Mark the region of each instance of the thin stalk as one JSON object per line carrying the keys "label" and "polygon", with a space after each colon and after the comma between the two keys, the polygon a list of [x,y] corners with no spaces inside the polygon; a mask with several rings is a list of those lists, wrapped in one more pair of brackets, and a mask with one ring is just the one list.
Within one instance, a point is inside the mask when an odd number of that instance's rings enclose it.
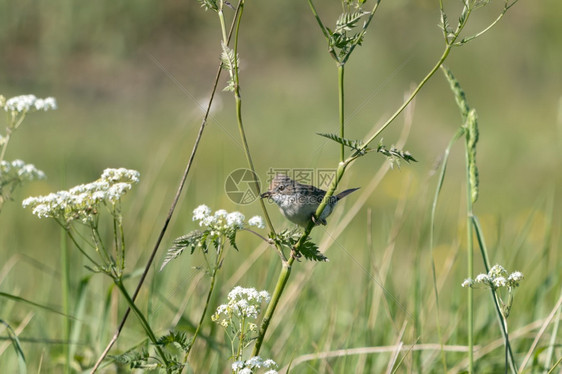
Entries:
{"label": "thin stalk", "polygon": [[459,138],[463,136],[465,132],[464,128],[460,127],[457,131],[449,143],[446,149],[443,157],[441,170],[432,204],[430,223],[429,246],[432,253],[431,262],[432,267],[433,287],[436,304],[436,322],[440,346],[441,346],[441,359],[444,371],[447,372],[446,356],[443,347],[444,347],[440,321],[439,295],[438,294],[435,263],[433,252],[434,248],[434,231],[436,209],[439,196],[444,180],[450,152],[453,145]]}
{"label": "thin stalk", "polygon": [[[467,146],[466,151],[466,168],[467,186],[466,190],[467,196],[467,219],[466,223],[467,229],[467,277],[473,279],[473,240],[472,219],[473,215],[472,202],[472,195],[469,172],[469,152]],[[473,358],[474,334],[473,319],[473,290],[470,286],[468,289],[467,311],[468,327],[467,335],[468,333],[468,373],[474,373]]]}
{"label": "thin stalk", "polygon": [[[556,338],[558,335],[558,331],[560,323],[560,317],[562,310],[562,309],[558,308],[557,315],[553,328],[553,329],[546,354],[545,368],[550,367],[554,353],[554,348],[556,344]],[[546,368],[545,370],[546,373]]]}
{"label": "thin stalk", "polygon": [[519,1],[520,0],[515,0],[511,3],[505,0],[505,4],[504,8],[497,18],[488,26],[476,34],[472,36],[465,38],[463,38],[461,42],[458,42],[454,44],[457,46],[459,46],[470,41],[479,37],[488,31],[498,23],[503,17],[509,9]]}
{"label": "thin stalk", "polygon": [[[131,300],[135,301],[142,287],[155,258],[158,250],[174,213],[184,187],[200,143],[204,132],[218,85],[222,71],[222,66],[219,64],[216,74],[209,101],[190,155],[187,161],[185,168],[169,210],[152,251]],[[116,342],[122,331],[130,313],[131,309],[129,306],[123,316],[117,329],[112,338],[100,356],[92,369],[91,374],[95,373],[115,342]],[[229,38],[232,33],[234,22],[229,32]]]}
{"label": "thin stalk", "polygon": [[214,290],[217,272],[219,268],[219,262],[217,261],[211,275],[211,282],[209,290],[207,294],[205,305],[200,318],[199,322],[185,354],[183,362],[186,363],[193,346],[197,338],[204,321],[212,295]]}
{"label": "thin stalk", "polygon": [[[457,28],[451,38],[446,40],[446,46],[441,56],[435,65],[412,92],[410,96],[405,101],[387,121],[383,124],[379,130],[364,142],[362,149],[366,149],[370,143],[380,135],[401,113],[410,103],[422,88],[436,72],[441,66],[447,58],[457,39],[467,23],[472,10],[472,8],[468,6],[464,22],[458,24]],[[442,8],[442,3],[440,0],[440,5]]]}
{"label": "thin stalk", "polygon": [[208,267],[211,272],[211,282],[209,290],[206,299],[205,305],[195,332],[192,338],[187,351],[184,357],[184,363],[186,363],[192,348],[197,338],[204,321],[210,302],[215,286],[217,273],[221,265],[224,252],[224,245],[225,239],[223,238],[219,240],[218,248],[216,252],[215,262],[212,268],[204,252],[203,255]]}
{"label": "thin stalk", "polygon": [[26,116],[26,112],[24,112],[16,122],[14,113],[12,113],[11,118],[10,124],[6,129],[6,135],[4,138],[4,143],[0,152],[0,161],[3,161],[5,156],[6,150],[11,137],[12,132],[16,130],[21,124]]}
{"label": "thin stalk", "polygon": [[[318,208],[315,214],[318,218],[333,195],[348,165],[363,154],[369,144],[381,134],[398,116],[410,103],[422,88],[436,72],[447,58],[456,40],[467,22],[472,9],[469,8],[463,22],[459,24],[452,38],[446,41],[446,46],[441,56],[435,65],[412,92],[411,94],[389,119],[382,125],[380,129],[367,140],[360,149],[346,159],[341,160],[336,171],[336,175]],[[301,246],[303,245],[315,224],[310,222],[294,248],[288,261],[284,262],[273,294],[260,326],[260,330],[252,353],[253,357],[258,355],[270,322],[291,272],[291,267]],[[327,30],[323,24],[311,0],[308,0],[309,6],[325,37],[329,40],[330,36]],[[370,21],[376,10],[380,1],[377,2],[368,21]],[[329,53],[338,61],[340,61],[332,48]],[[470,355],[472,359],[472,348]]]}
{"label": "thin stalk", "polygon": [[[70,267],[68,255],[68,249],[66,231],[62,229],[60,231],[60,257],[62,272],[61,282],[62,304],[64,314],[67,316],[71,315],[70,308]],[[65,361],[64,373],[71,374],[71,365],[72,359],[70,355],[71,349],[71,345],[69,344],[64,345]],[[71,325],[71,319],[67,317],[63,321],[63,333],[66,341],[71,341],[70,337]]]}
{"label": "thin stalk", "polygon": [[[238,41],[240,25],[244,7],[244,0],[241,0],[238,7],[235,16],[234,49],[234,68],[231,73],[234,84],[234,92],[236,111],[236,115],[239,133],[242,140],[244,152],[247,162],[252,174],[255,190],[260,192],[260,187],[256,171],[249,148],[243,122],[242,109],[242,101],[240,91],[240,86],[238,62]],[[263,199],[258,199],[268,227],[272,235],[275,235],[275,230],[270,218]],[[281,248],[276,245],[275,247],[283,261],[287,260]]]}
{"label": "thin stalk", "polygon": [[[504,339],[506,354],[508,357],[508,363],[511,369],[514,374],[518,372],[509,339],[508,332],[506,326],[506,320],[504,324],[504,318],[496,291],[491,287],[491,294],[500,327],[500,330]],[[472,216],[472,223],[478,242],[486,273],[488,273],[490,269],[489,261],[487,252],[487,248],[479,222],[476,216]]]}
{"label": "thin stalk", "polygon": [[101,266],[90,256],[85,251],[79,244],[72,233],[71,233],[70,229],[62,224],[57,220],[56,222],[63,228],[68,235],[75,246],[89,261],[93,263],[95,267],[101,268]]}
{"label": "thin stalk", "polygon": [[[340,133],[340,137],[345,139],[345,125],[344,120],[345,122],[344,109],[344,82],[345,64],[338,64],[338,83],[339,111]],[[342,163],[345,159],[345,145],[341,143],[340,160]]]}
{"label": "thin stalk", "polygon": [[[361,31],[364,35],[377,10],[381,0],[376,0],[376,3],[375,3],[373,8],[370,13],[368,18],[364,23]],[[343,58],[341,61],[342,64],[345,64],[358,44],[359,43],[355,43],[353,44],[352,44],[347,53]]]}
{"label": "thin stalk", "polygon": [[404,102],[379,129],[369,138],[364,142],[363,149],[366,149],[368,145],[382,133],[402,112],[410,103],[422,88],[436,72],[444,62],[447,58],[451,50],[452,46],[451,44],[448,44],[445,49],[438,61],[435,65],[412,92],[408,98]]}
{"label": "thin stalk", "polygon": [[117,287],[121,292],[127,302],[129,306],[137,316],[150,341],[154,344],[160,358],[167,368],[168,365],[168,361],[165,355],[157,341],[156,337],[144,315],[136,305],[124,286],[121,279],[115,278],[114,277],[114,281]]}

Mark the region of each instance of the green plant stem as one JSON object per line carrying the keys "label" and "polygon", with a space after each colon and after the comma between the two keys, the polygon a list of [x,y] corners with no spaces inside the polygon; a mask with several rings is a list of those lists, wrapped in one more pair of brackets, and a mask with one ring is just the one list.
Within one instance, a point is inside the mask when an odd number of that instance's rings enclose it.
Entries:
{"label": "green plant stem", "polygon": [[[244,7],[244,0],[241,0],[237,8],[235,15],[234,48],[234,70],[230,72],[234,83],[234,92],[236,111],[236,115],[239,133],[242,140],[245,156],[249,167],[252,173],[255,191],[260,191],[260,186],[256,171],[249,148],[243,122],[242,109],[242,101],[240,91],[240,85],[238,63],[238,41],[240,25]],[[268,228],[272,235],[275,235],[275,230],[270,218],[263,199],[259,198],[259,202],[267,224]],[[286,258],[280,246],[275,246],[282,261],[285,262]],[[229,40],[224,40],[225,45]]]}
{"label": "green plant stem", "polygon": [[[161,243],[163,239],[176,208],[192,166],[204,132],[221,75],[222,71],[222,65],[219,65],[216,73],[211,92],[209,101],[190,154],[179,182],[177,190],[157,239],[153,247],[138,284],[132,297],[133,302],[137,298],[155,258]],[[131,308],[128,308],[124,314],[112,338],[98,358],[92,369],[91,374],[95,373],[120,335],[130,314]],[[235,23],[233,22],[229,31],[229,39]]]}
{"label": "green plant stem", "polygon": [[219,266],[217,264],[212,272],[211,277],[211,282],[209,290],[207,294],[205,305],[203,310],[198,324],[190,343],[186,353],[185,354],[183,362],[186,363],[193,346],[197,338],[204,321],[210,302],[214,289],[215,285],[216,277]]}
{"label": "green plant stem", "polygon": [[[291,273],[291,267],[296,258],[300,248],[304,243],[308,237],[315,224],[311,221],[305,229],[303,234],[295,246],[288,260],[284,262],[277,282],[273,294],[263,317],[257,339],[251,356],[258,356],[266,333],[276,308],[289,278]],[[336,176],[325,196],[332,196],[338,184],[342,177],[346,167],[354,158],[350,157],[345,162],[341,162],[336,172]],[[330,199],[325,197],[317,209],[316,216],[319,217]]]}
{"label": "green plant stem", "polygon": [[[60,233],[60,256],[62,272],[61,283],[62,303],[63,311],[67,316],[71,315],[70,310],[70,265],[68,255],[68,249],[66,231],[61,228]],[[71,373],[71,365],[72,359],[70,355],[71,345],[67,344],[64,348],[65,358],[65,366],[64,370],[67,374]],[[70,342],[71,318],[66,317],[63,322],[63,333],[66,340]]]}
{"label": "green plant stem", "polygon": [[449,143],[446,149],[443,157],[441,169],[432,204],[430,219],[430,223],[429,246],[432,253],[432,277],[434,294],[436,302],[436,322],[440,346],[441,346],[441,359],[444,371],[447,372],[446,356],[445,355],[443,339],[440,320],[439,296],[437,286],[435,262],[435,255],[433,254],[434,246],[434,237],[435,217],[438,199],[445,177],[450,151],[454,143],[464,135],[465,129],[461,127],[457,131]]}
{"label": "green plant stem", "polygon": [[121,279],[113,278],[114,282],[127,302],[130,308],[137,316],[141,325],[145,331],[147,335],[150,340],[154,345],[160,358],[166,367],[167,367],[169,363],[162,349],[158,343],[156,337],[144,315],[136,305],[124,286]]}
{"label": "green plant stem", "polygon": [[225,238],[219,239],[219,243],[214,265],[211,269],[211,265],[210,265],[206,255],[204,253],[204,258],[208,266],[211,271],[211,282],[209,290],[207,294],[205,305],[198,324],[195,332],[192,338],[186,353],[184,357],[184,363],[186,363],[193,346],[197,338],[204,321],[210,302],[215,286],[217,273],[221,265],[224,252],[224,246]]}
{"label": "green plant stem", "polygon": [[69,228],[64,225],[57,220],[56,220],[59,224],[65,231],[68,235],[75,246],[93,265],[101,269],[101,267],[92,257],[88,255],[85,251],[78,243],[74,236],[71,232]]}
{"label": "green plant stem", "polygon": [[[473,242],[472,219],[472,197],[469,179],[468,150],[467,148],[467,192],[467,219],[466,223],[467,227],[467,278],[473,278]],[[474,373],[473,364],[473,348],[474,344],[473,325],[473,290],[470,286],[468,289],[467,312],[468,356],[469,364],[468,373]]]}
{"label": "green plant stem", "polygon": [[[501,308],[496,291],[491,287],[491,294],[500,327],[500,330],[504,339],[506,354],[508,357],[508,362],[513,374],[518,372],[509,339],[508,333]],[[472,216],[472,225],[476,234],[476,238],[477,238],[486,273],[488,273],[490,269],[489,261],[487,252],[487,248],[479,222],[476,216]]]}
{"label": "green plant stem", "polygon": [[291,273],[291,267],[295,259],[295,256],[290,256],[288,260],[282,263],[282,268],[272,296],[261,323],[259,332],[252,352],[252,356],[258,356],[266,333],[278,303],[289,278]]}
{"label": "green plant stem", "polygon": [[[338,83],[339,111],[340,133],[340,137],[345,139],[345,122],[344,124],[345,119],[344,112],[344,82],[345,64],[338,64]],[[345,145],[341,143],[341,149],[340,160],[342,163],[345,159]]]}
{"label": "green plant stem", "polygon": [[445,48],[440,58],[431,70],[427,74],[400,107],[395,112],[379,129],[379,130],[366,140],[361,148],[365,150],[371,142],[379,136],[402,112],[410,103],[422,88],[437,71],[448,57],[455,43],[467,22],[473,8],[469,7],[463,22],[459,23],[453,35],[450,39],[446,39]]}
{"label": "green plant stem", "polygon": [[[410,103],[422,88],[436,72],[447,58],[455,42],[468,20],[471,10],[470,8],[463,22],[459,24],[452,38],[446,42],[446,46],[441,56],[435,65],[412,92],[411,94],[389,119],[382,125],[380,129],[367,140],[359,150],[346,159],[342,159],[338,165],[336,175],[318,208],[315,214],[316,217],[320,216],[330,199],[333,195],[348,165],[353,161],[364,154],[362,151],[366,151],[369,144],[381,134],[398,116]],[[252,355],[256,356],[258,355],[270,322],[291,272],[291,266],[298,253],[300,248],[306,240],[314,225],[311,221],[295,246],[288,261],[284,262],[273,294],[260,326],[260,330]],[[308,0],[309,6],[325,37],[329,40],[329,34],[322,22],[311,0]],[[369,23],[377,9],[380,1],[377,1],[368,21]],[[337,61],[338,59],[333,49],[329,52]]]}

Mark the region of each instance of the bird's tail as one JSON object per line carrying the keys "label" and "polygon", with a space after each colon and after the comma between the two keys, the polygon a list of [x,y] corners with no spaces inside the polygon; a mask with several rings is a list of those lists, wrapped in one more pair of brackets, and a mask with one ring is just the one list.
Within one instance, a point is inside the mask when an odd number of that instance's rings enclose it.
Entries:
{"label": "bird's tail", "polygon": [[355,191],[359,189],[360,188],[351,188],[353,189],[348,189],[336,195],[336,197],[339,201],[340,200],[344,197]]}

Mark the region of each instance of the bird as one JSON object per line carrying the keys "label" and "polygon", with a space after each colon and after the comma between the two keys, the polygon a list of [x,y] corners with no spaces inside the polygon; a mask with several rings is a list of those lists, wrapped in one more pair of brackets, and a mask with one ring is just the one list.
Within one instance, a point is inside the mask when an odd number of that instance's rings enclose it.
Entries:
{"label": "bird", "polygon": [[261,198],[269,198],[278,205],[282,214],[290,221],[302,227],[307,227],[311,220],[317,225],[327,225],[326,219],[332,212],[337,202],[359,188],[348,189],[336,195],[330,197],[329,201],[319,217],[315,217],[315,212],[326,194],[326,191],[311,185],[302,184],[294,180],[283,174],[277,174],[272,181],[268,190],[260,195]]}

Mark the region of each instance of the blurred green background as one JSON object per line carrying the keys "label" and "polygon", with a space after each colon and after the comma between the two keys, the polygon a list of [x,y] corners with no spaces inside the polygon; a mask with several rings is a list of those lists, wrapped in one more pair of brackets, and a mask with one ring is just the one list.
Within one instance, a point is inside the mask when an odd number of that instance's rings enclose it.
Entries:
{"label": "blurred green background", "polygon": [[[49,179],[22,187],[0,213],[0,290],[60,308],[60,233],[54,222],[39,220],[20,207],[22,198],[67,188],[97,179],[105,167],[125,167],[141,171],[141,184],[124,199],[130,270],[142,267],[162,225],[193,144],[220,57],[220,30],[216,14],[204,11],[196,1],[77,2],[68,0],[0,2],[0,94],[9,97],[24,94],[57,97],[58,111],[30,114],[9,145],[6,160],[20,158],[46,172]],[[552,307],[552,291],[560,288],[560,210],[562,127],[562,2],[553,0],[538,2],[519,1],[496,27],[479,39],[453,51],[446,64],[452,69],[480,118],[479,166],[481,196],[475,207],[488,237],[492,262],[523,272],[532,286],[520,289],[512,317],[514,326],[530,323]],[[430,257],[427,238],[429,208],[436,182],[435,167],[461,119],[446,81],[438,72],[416,99],[412,128],[406,146],[419,162],[390,171],[331,248],[322,248],[332,260],[326,264],[297,264],[290,282],[297,297],[286,296],[286,307],[265,346],[265,353],[284,365],[299,354],[355,346],[393,344],[402,322],[415,310],[412,292],[421,278],[421,294],[432,296]],[[335,168],[340,147],[315,133],[338,132],[337,75],[334,61],[328,56],[326,44],[305,1],[247,2],[241,29],[240,51],[243,112],[249,145],[260,177],[265,184],[268,168]],[[439,57],[443,46],[437,1],[383,1],[363,43],[351,58],[346,71],[346,137],[362,139],[399,107],[406,91],[426,74]],[[157,272],[164,251],[175,237],[194,229],[190,212],[202,202],[214,209],[239,210],[248,217],[260,213],[258,204],[237,206],[225,195],[224,184],[229,172],[247,166],[236,126],[232,94],[219,91],[195,164],[159,256],[149,285],[156,328],[165,332],[190,286],[192,295],[183,318],[195,322],[201,308],[196,302],[206,293],[207,281],[194,269],[202,260],[185,254],[161,274]],[[464,199],[463,145],[460,141],[454,149],[438,211],[436,262],[445,283],[442,299],[444,326],[458,326],[449,343],[462,345],[463,323],[456,310],[464,301],[465,257],[462,244]],[[230,252],[214,303],[220,303],[234,284],[272,290],[280,267],[276,253],[264,249],[253,263],[252,254],[259,241],[241,235],[240,253]],[[33,317],[21,336],[59,340],[62,318],[0,299],[0,317],[17,326],[31,312]],[[89,288],[89,317],[79,338],[84,365],[102,349],[114,327],[99,336],[96,304],[107,294],[108,282],[100,274]],[[385,160],[373,153],[355,163],[342,181],[345,187],[367,186]],[[61,345],[41,342],[24,344],[31,372],[42,362],[44,371],[56,370]],[[381,291],[374,278],[391,293],[377,318],[394,321],[390,332],[377,324],[370,335],[364,332],[372,293]],[[500,338],[488,298],[482,291],[481,313],[476,316],[481,333]],[[473,14],[468,33],[480,30],[494,19],[504,3],[496,1]],[[433,315],[422,308],[425,332],[407,336],[410,341],[437,342]],[[332,26],[341,8],[338,1],[316,3],[321,17]],[[123,350],[138,341],[142,335],[131,320],[117,349]],[[340,207],[325,229],[312,233],[317,243],[329,238],[345,208]],[[403,125],[403,115],[382,135],[387,146],[396,143]],[[227,366],[224,347],[205,356],[214,371]],[[80,256],[73,252],[72,278],[75,285],[87,274]],[[386,276],[379,278],[384,250],[391,244],[396,247]],[[277,227],[289,226],[273,205],[269,211]],[[458,3],[445,2],[453,24]],[[0,357],[6,368],[15,362],[10,352]],[[539,286],[545,296],[544,305],[536,302]],[[369,365],[386,367],[388,356]],[[359,196],[348,197],[347,209]],[[454,363],[464,356],[451,356]]]}

